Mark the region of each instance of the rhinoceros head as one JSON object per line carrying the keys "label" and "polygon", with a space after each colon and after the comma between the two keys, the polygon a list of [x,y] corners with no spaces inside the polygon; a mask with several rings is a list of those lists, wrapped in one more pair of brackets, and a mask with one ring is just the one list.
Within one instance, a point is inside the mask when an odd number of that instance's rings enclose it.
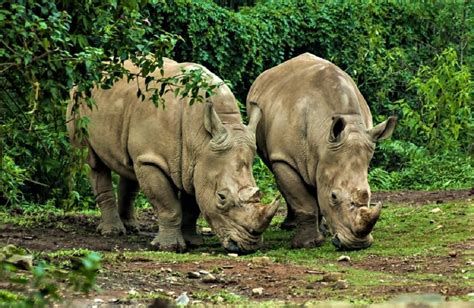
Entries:
{"label": "rhinoceros head", "polygon": [[390,137],[396,124],[396,118],[392,117],[371,129],[366,130],[359,117],[348,115],[333,116],[329,133],[320,153],[319,165],[317,171],[317,186],[318,202],[322,213],[333,236],[332,243],[339,249],[360,249],[368,247],[373,243],[371,232],[380,215],[381,207],[380,203],[374,206],[370,206],[371,193],[368,181],[368,171],[369,163],[373,155],[376,141]]}
{"label": "rhinoceros head", "polygon": [[241,123],[223,125],[219,117],[209,102],[205,108],[204,127],[211,137],[210,141],[205,145],[195,168],[195,183],[196,197],[203,215],[221,241],[226,250],[237,253],[249,253],[259,248],[262,240],[261,234],[267,228],[277,209],[279,203],[275,200],[271,205],[260,204],[260,193],[253,176],[252,165],[256,150],[255,132],[257,124],[261,116],[261,110],[256,107],[248,127]]}

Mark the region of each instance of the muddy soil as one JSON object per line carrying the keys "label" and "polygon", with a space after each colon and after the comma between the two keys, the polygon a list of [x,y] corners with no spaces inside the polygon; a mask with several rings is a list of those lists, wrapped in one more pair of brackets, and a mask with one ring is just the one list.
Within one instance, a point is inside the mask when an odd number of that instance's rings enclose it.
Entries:
{"label": "muddy soil", "polygon": [[[180,263],[169,261],[162,263],[139,257],[124,259],[104,263],[97,283],[103,291],[91,295],[81,303],[85,304],[95,298],[99,298],[105,302],[127,304],[131,303],[130,296],[133,292],[143,293],[156,292],[166,294],[174,298],[183,292],[187,292],[194,299],[204,292],[213,293],[224,291],[256,300],[281,300],[302,303],[308,300],[322,300],[339,295],[344,296],[356,292],[366,297],[390,297],[402,293],[436,293],[448,296],[463,296],[474,291],[446,280],[439,279],[427,280],[422,283],[406,280],[384,282],[372,287],[359,288],[351,284],[341,285],[333,281],[324,281],[323,277],[327,272],[316,271],[309,267],[271,262],[270,258],[260,257],[243,260],[238,257]],[[140,221],[145,228],[140,234],[123,237],[99,237],[96,232],[97,219],[83,216],[69,216],[58,218],[38,227],[29,229],[11,225],[0,226],[0,244],[15,244],[35,251],[46,252],[60,249],[85,248],[97,251],[134,251],[147,250],[154,233],[155,218],[150,211],[141,214]],[[466,255],[474,251],[474,239],[467,240],[452,246],[453,255],[430,257],[383,257],[370,255],[362,260],[339,263],[342,267],[368,270],[394,274],[396,278],[412,274],[431,274],[435,277],[461,275],[467,258],[474,259],[474,255]],[[433,192],[390,192],[374,194],[374,200],[395,203],[399,202],[417,204],[433,202],[441,203],[456,200],[473,200],[474,190]],[[204,276],[207,270],[216,278],[206,282],[202,278],[189,278],[189,272],[205,271],[199,275]],[[209,252],[201,250],[193,253],[207,255],[217,247],[208,247]],[[217,295],[211,300],[219,303],[221,297]],[[261,295],[253,289],[263,287]],[[344,279],[346,271],[342,270],[340,279]]]}

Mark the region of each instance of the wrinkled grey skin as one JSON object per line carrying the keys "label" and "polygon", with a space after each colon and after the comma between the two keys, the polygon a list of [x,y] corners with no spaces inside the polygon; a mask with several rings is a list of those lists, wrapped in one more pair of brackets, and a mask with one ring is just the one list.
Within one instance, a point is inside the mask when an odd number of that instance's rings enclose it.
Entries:
{"label": "wrinkled grey skin", "polygon": [[[128,82],[125,77],[108,90],[94,89],[91,94],[97,105],[91,110],[84,104],[80,105],[76,114],[71,113],[76,103],[72,91],[72,99],[68,109],[68,130],[72,141],[75,145],[89,148],[88,163],[91,167],[90,179],[101,213],[101,222],[97,229],[104,235],[138,231],[138,225],[133,208],[133,202],[139,187],[157,211],[159,231],[152,243],[159,250],[184,251],[188,245],[199,245],[203,240],[196,231],[196,221],[200,211],[212,227],[226,249],[239,253],[252,252],[258,248],[262,240],[261,234],[268,226],[278,206],[277,201],[269,207],[259,203],[259,193],[252,174],[252,164],[255,153],[255,130],[261,114],[260,110],[254,110],[253,121],[247,126],[243,125],[236,100],[228,87],[222,84],[208,103],[189,105],[188,99],[178,99],[170,92],[164,95],[166,108],[155,108],[149,96],[142,102],[136,95],[138,89],[137,80]],[[180,68],[193,69],[200,67],[207,73],[215,84],[222,83],[220,79],[203,67],[192,63],[179,63],[165,58],[165,77],[181,74]],[[90,119],[87,139],[80,139],[75,135],[77,117],[86,116]],[[120,175],[117,207],[111,180],[111,169]],[[138,73],[138,68],[127,61],[124,66],[133,73]],[[144,77],[138,80],[141,90],[145,92]]]}
{"label": "wrinkled grey skin", "polygon": [[332,242],[339,249],[358,249],[370,246],[373,241],[371,231],[380,214],[381,205],[370,206],[370,198],[371,194],[367,179],[369,163],[373,155],[376,141],[387,138],[391,135],[396,123],[396,118],[391,117],[386,121],[373,127],[371,114],[367,104],[351,78],[343,71],[333,64],[309,53],[305,53],[264,72],[256,80],[252,86],[247,98],[247,108],[250,114],[258,106],[263,112],[262,118],[257,127],[257,145],[259,154],[275,175],[278,186],[288,204],[288,215],[282,227],[289,228],[296,226],[296,232],[292,242],[293,247],[314,247],[323,244],[324,237],[319,230],[322,217],[324,217],[330,232],[334,235]]}

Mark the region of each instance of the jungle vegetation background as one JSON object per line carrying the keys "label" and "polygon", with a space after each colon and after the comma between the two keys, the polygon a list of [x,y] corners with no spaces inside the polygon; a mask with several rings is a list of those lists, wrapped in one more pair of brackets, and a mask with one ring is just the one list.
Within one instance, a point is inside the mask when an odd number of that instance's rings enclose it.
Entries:
{"label": "jungle vegetation background", "polygon": [[[86,93],[95,84],[106,87],[123,74],[120,63],[129,57],[149,71],[160,65],[161,56],[201,63],[229,83],[240,102],[244,103],[249,86],[261,72],[303,52],[309,52],[333,62],[344,70],[353,78],[369,104],[376,123],[393,114],[398,115],[399,122],[392,139],[379,144],[369,172],[373,190],[470,188],[474,182],[473,147],[474,136],[472,67],[473,63],[473,2],[467,1],[321,1],[243,1],[87,0],[38,0],[1,1],[0,10],[0,117],[1,142],[0,203],[10,208],[34,209],[40,206],[65,210],[96,207],[87,179],[87,166],[83,165],[84,153],[71,148],[65,128],[65,111],[70,88],[75,84]],[[272,177],[261,161],[255,160],[255,174],[261,188],[270,193],[277,191]],[[202,82],[198,74],[178,82],[186,83],[188,91]],[[154,55],[157,61],[143,59],[142,55]]]}

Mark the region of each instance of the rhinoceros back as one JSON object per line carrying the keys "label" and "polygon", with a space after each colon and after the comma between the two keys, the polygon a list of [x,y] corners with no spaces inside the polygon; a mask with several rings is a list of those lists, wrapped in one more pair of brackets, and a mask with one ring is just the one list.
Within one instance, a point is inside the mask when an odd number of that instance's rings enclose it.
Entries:
{"label": "rhinoceros back", "polygon": [[[68,127],[71,138],[76,145],[87,145],[94,154],[111,169],[122,175],[131,179],[136,179],[133,168],[134,162],[141,159],[156,165],[172,178],[177,186],[181,188],[183,181],[183,176],[189,179],[189,175],[183,175],[183,170],[190,170],[192,163],[204,141],[210,138],[203,128],[204,108],[203,104],[189,105],[189,99],[176,98],[171,90],[164,95],[165,106],[156,107],[151,101],[151,93],[147,94],[146,98],[143,102],[137,95],[138,87],[145,93],[144,78],[135,79],[128,82],[126,78],[122,78],[110,89],[105,90],[96,88],[92,92],[92,97],[97,105],[90,110],[84,103],[79,108],[79,115],[89,117],[88,134],[87,140],[76,141],[74,121],[69,121]],[[212,98],[213,105],[224,123],[240,122],[241,120],[237,104],[228,86],[220,86],[217,95]],[[165,77],[180,75],[183,69],[193,69],[200,68],[210,75],[215,83],[223,82],[204,67],[191,63],[178,63],[168,59],[164,59]],[[127,60],[124,65],[131,73],[138,73],[139,69]],[[151,74],[160,79],[161,74],[157,71]],[[70,116],[72,103],[71,102],[68,113]]]}
{"label": "rhinoceros back", "polygon": [[309,169],[318,164],[318,145],[326,140],[333,116],[339,114],[350,114],[360,117],[367,128],[372,128],[372,121],[370,111],[367,104],[352,80],[345,72],[330,62],[308,53],[305,53],[268,70],[262,73],[253,84],[247,97],[247,108],[251,108],[251,102],[255,103],[263,110],[263,115],[257,130],[257,142],[260,153],[267,162],[284,160],[296,169],[305,171],[301,174],[307,182],[313,182],[314,176]]}

